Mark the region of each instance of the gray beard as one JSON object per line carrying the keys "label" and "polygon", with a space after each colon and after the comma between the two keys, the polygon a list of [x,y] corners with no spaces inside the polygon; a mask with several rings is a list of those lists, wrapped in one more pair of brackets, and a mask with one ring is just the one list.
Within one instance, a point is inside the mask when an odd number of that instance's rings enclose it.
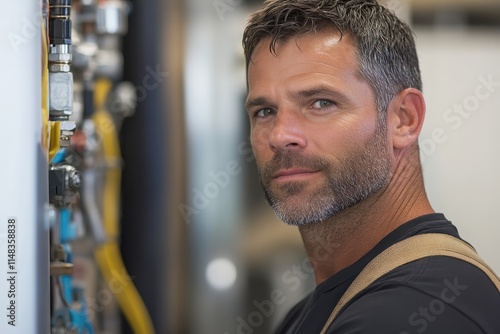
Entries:
{"label": "gray beard", "polygon": [[[272,160],[259,168],[259,175],[266,199],[279,219],[289,225],[299,226],[326,221],[340,212],[357,204],[366,199],[387,185],[392,175],[392,166],[389,153],[386,149],[384,132],[381,128],[377,128],[375,135],[369,139],[364,147],[359,148],[342,159],[335,163],[317,157],[307,156],[293,152],[278,152]],[[298,182],[291,182],[281,185],[278,190],[274,190],[271,185],[272,177],[278,170],[291,167],[309,168],[313,170],[320,170],[327,174],[327,182],[313,192],[304,192],[305,184]],[[299,196],[303,197],[300,205],[289,199],[294,196]]]}

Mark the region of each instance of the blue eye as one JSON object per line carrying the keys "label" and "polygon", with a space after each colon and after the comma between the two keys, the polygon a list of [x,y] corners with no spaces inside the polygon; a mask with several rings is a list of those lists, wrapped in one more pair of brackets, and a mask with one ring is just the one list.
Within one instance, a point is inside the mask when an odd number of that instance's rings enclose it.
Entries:
{"label": "blue eye", "polygon": [[268,108],[263,108],[265,109],[261,109],[255,113],[255,117],[261,118],[265,118],[273,114],[274,114],[274,112],[273,110]]}
{"label": "blue eye", "polygon": [[326,100],[317,100],[313,105],[314,108],[319,109],[328,108],[333,106],[334,104],[333,102]]}

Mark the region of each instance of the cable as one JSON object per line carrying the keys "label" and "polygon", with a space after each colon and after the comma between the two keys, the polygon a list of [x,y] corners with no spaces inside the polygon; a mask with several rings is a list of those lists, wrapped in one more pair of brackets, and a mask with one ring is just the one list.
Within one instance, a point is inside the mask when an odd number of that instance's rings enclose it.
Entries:
{"label": "cable", "polygon": [[124,272],[125,268],[117,242],[109,242],[99,247],[96,251],[96,258],[99,266],[104,277],[108,283],[112,282],[114,286],[112,290],[128,322],[133,330],[137,334],[150,334],[155,333],[150,317],[140,295],[135,288],[128,274]]}
{"label": "cable", "polygon": [[42,102],[42,145],[44,149],[47,149],[48,153],[48,161],[50,162],[59,150],[60,144],[60,122],[49,122],[49,85],[48,62],[48,44],[47,31],[43,18],[41,24],[42,26]]}
{"label": "cable", "polygon": [[[108,241],[96,249],[95,254],[98,265],[104,277],[110,286],[113,282],[113,292],[127,320],[136,334],[154,334],[154,328],[149,314],[140,295],[131,281],[127,272],[120,253],[118,244],[119,228],[119,219],[118,215],[121,175],[120,163],[121,156],[117,132],[110,114],[104,110],[105,100],[108,95],[112,85],[110,81],[105,79],[101,79],[96,82],[95,89],[95,97],[96,111],[92,117],[97,131],[101,138],[103,151],[108,168],[106,172],[103,196],[102,210],[104,230]],[[116,282],[120,282],[120,289],[115,288]]]}
{"label": "cable", "polygon": [[[49,88],[48,83],[48,51],[46,29],[44,20],[42,19],[41,27],[42,35],[42,144],[44,149],[47,149],[48,153],[49,141],[50,135],[48,122],[49,118],[48,101]],[[50,157],[49,160],[50,161],[52,157]]]}

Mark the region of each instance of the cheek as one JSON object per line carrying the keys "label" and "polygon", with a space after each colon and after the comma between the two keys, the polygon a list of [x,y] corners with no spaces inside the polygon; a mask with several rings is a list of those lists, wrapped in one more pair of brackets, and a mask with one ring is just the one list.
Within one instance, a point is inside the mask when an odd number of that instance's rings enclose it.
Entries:
{"label": "cheek", "polygon": [[372,139],[376,131],[376,121],[354,116],[342,119],[338,119],[333,123],[325,124],[320,128],[312,129],[315,131],[309,131],[310,135],[313,136],[321,151],[335,153],[347,154],[351,149],[365,146],[368,141]]}
{"label": "cheek", "polygon": [[254,152],[256,155],[267,148],[269,148],[269,136],[271,131],[269,128],[265,127],[252,127],[251,134],[251,141]]}

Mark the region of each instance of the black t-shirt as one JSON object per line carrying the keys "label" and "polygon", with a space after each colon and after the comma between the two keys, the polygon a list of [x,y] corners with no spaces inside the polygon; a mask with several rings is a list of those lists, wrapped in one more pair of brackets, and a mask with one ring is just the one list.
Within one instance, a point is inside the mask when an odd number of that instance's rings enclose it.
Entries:
{"label": "black t-shirt", "polygon": [[[481,270],[466,262],[449,257],[435,256],[412,262],[396,269],[385,275],[372,284],[347,304],[331,325],[327,333],[344,334],[411,334],[415,333],[436,334],[500,334],[500,293],[486,275]],[[397,242],[414,235],[429,233],[443,233],[459,238],[458,230],[441,214],[430,214],[415,219],[397,228],[358,261],[318,285],[315,290],[292,309],[275,334],[319,334],[336,304],[352,282],[367,264],[381,252]]]}

